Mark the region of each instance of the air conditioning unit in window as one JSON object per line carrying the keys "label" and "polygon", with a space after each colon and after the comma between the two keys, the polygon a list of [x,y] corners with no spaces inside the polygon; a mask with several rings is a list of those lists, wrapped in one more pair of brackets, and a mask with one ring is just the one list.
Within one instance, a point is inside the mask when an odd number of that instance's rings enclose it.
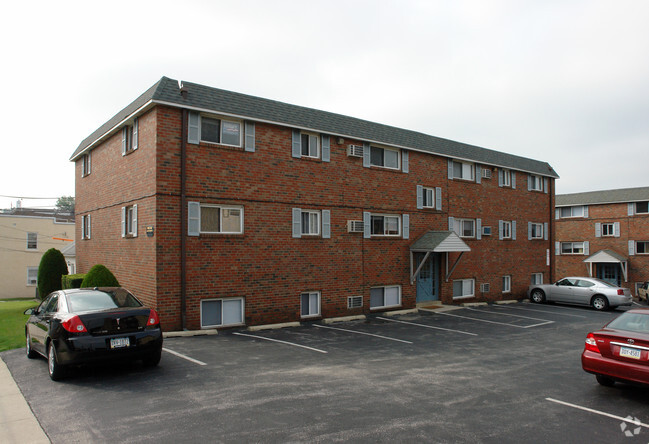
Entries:
{"label": "air conditioning unit in window", "polygon": [[364,224],[362,220],[348,220],[347,223],[347,228],[349,233],[363,233],[364,231]]}
{"label": "air conditioning unit in window", "polygon": [[37,280],[35,279],[30,279],[29,282],[30,285],[35,285],[37,284]]}
{"label": "air conditioning unit in window", "polygon": [[491,226],[483,226],[482,229],[482,234],[486,236],[490,236],[492,234],[492,230]]}
{"label": "air conditioning unit in window", "polygon": [[363,146],[350,144],[348,147],[347,155],[353,157],[363,157]]}
{"label": "air conditioning unit in window", "polygon": [[482,178],[489,179],[493,178],[492,177],[492,170],[487,168],[483,168],[482,171]]}
{"label": "air conditioning unit in window", "polygon": [[348,298],[348,309],[358,308],[362,308],[363,304],[363,296],[351,296],[349,297]]}
{"label": "air conditioning unit in window", "polygon": [[490,284],[488,283],[483,283],[480,285],[480,289],[481,293],[488,293],[490,290]]}

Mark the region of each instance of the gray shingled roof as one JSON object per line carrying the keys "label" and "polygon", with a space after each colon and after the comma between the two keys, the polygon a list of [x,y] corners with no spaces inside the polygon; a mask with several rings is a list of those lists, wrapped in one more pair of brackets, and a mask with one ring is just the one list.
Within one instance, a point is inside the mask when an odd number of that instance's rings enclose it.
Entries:
{"label": "gray shingled roof", "polygon": [[500,166],[551,177],[559,177],[548,163],[449,140],[412,131],[333,113],[284,103],[187,82],[183,82],[187,92],[186,99],[181,96],[177,81],[163,77],[146,92],[81,142],[70,158],[74,160],[99,140],[117,129],[122,122],[148,103],[160,103],[195,110],[226,114],[252,120],[264,121],[339,136],[344,136],[364,141],[381,143],[436,154],[447,157],[468,160],[494,166]]}
{"label": "gray shingled roof", "polygon": [[631,188],[588,192],[556,195],[555,205],[558,207],[564,206],[585,205],[616,203],[623,203],[643,201],[649,201],[649,187],[640,187],[638,188]]}

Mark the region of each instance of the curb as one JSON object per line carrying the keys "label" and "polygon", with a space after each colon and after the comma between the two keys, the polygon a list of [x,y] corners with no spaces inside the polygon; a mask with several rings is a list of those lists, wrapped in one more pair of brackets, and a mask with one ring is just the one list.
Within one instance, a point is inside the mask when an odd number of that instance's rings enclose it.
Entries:
{"label": "curb", "polygon": [[218,331],[215,329],[208,329],[206,330],[195,330],[181,331],[163,332],[163,338],[188,337],[200,336],[213,335],[218,335]]}

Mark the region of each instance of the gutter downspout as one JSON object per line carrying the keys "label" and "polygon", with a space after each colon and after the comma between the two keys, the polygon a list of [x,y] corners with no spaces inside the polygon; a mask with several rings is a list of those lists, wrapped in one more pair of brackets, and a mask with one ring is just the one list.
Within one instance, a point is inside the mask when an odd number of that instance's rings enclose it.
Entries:
{"label": "gutter downspout", "polygon": [[181,275],[180,279],[181,291],[180,299],[181,307],[181,329],[186,331],[186,273],[187,269],[186,258],[187,254],[186,247],[187,219],[186,210],[187,206],[186,197],[186,167],[187,157],[186,153],[187,143],[187,131],[188,113],[186,109],[182,109],[181,136],[181,203],[180,214],[181,220],[180,227],[181,259]]}

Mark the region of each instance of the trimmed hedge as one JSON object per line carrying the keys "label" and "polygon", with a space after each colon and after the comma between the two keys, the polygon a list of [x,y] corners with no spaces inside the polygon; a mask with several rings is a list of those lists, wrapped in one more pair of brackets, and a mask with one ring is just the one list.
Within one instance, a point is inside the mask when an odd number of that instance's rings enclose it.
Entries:
{"label": "trimmed hedge", "polygon": [[93,266],[85,276],[81,284],[81,288],[108,287],[118,287],[120,286],[118,281],[111,271],[103,265],[99,264]]}
{"label": "trimmed hedge", "polygon": [[55,248],[51,248],[44,253],[41,259],[38,270],[37,281],[38,294],[41,299],[43,299],[48,296],[51,292],[62,289],[61,283],[63,275],[68,275],[68,270],[65,258],[61,252]]}
{"label": "trimmed hedge", "polygon": [[62,283],[62,289],[82,288],[81,287],[82,282],[86,275],[87,274],[76,274],[72,275],[66,275],[62,276],[61,285]]}

